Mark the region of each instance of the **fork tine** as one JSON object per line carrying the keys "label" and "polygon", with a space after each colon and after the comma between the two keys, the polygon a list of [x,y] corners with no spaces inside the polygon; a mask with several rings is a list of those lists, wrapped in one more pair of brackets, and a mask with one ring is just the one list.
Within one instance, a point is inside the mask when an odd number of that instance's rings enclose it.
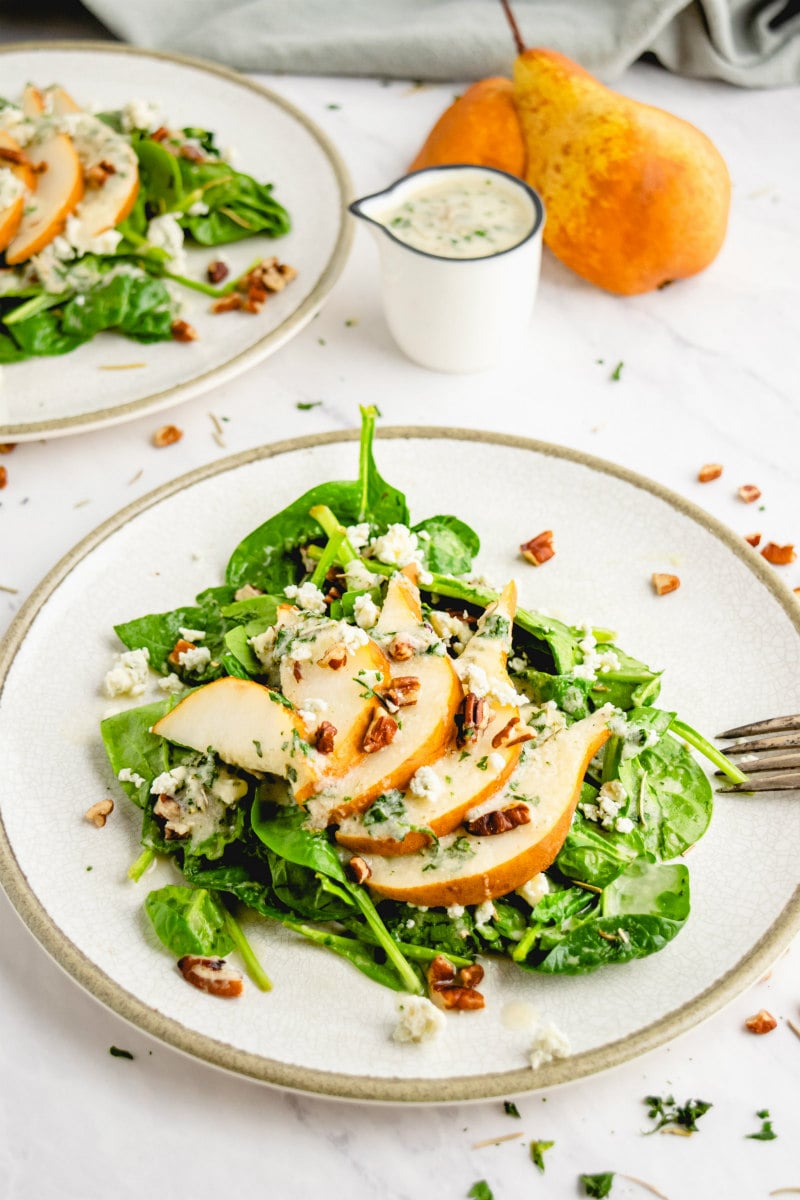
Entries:
{"label": "fork tine", "polygon": [[[776,752],[760,755],[744,756],[744,761],[740,760],[736,765],[748,774],[770,770],[782,770],[792,768],[800,768],[800,751],[789,751],[785,753]],[[719,776],[724,776],[726,772],[718,771],[714,773]]]}
{"label": "fork tine", "polygon": [[740,785],[733,785],[717,789],[726,793],[742,793],[768,791],[774,791],[800,788],[800,770],[790,770],[773,772],[767,771],[759,772],[755,777]]}
{"label": "fork tine", "polygon": [[777,734],[773,736],[759,737],[741,741],[732,746],[724,748],[724,753],[729,757],[743,754],[747,754],[760,751],[783,750],[800,747],[800,731],[795,733]]}
{"label": "fork tine", "polygon": [[745,725],[725,731],[717,736],[721,739],[728,739],[762,734],[775,733],[783,731],[800,730],[800,714],[795,714],[783,717],[777,717]]}

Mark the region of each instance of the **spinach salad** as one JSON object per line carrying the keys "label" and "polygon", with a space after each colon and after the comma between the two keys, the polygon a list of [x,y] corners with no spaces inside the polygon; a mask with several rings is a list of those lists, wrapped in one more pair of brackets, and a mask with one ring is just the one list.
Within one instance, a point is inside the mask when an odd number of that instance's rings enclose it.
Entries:
{"label": "spinach salad", "polygon": [[181,288],[203,293],[213,299],[212,311],[258,311],[270,293],[281,290],[296,274],[288,265],[258,258],[235,279],[220,252],[210,254],[205,279],[189,277],[183,244],[212,249],[258,235],[277,239],[290,230],[290,216],[272,194],[272,187],[235,168],[210,131],[192,126],[173,128],[161,123],[156,106],[135,101],[116,111],[84,113],[64,89],[56,86],[41,91],[29,84],[19,104],[0,101],[0,364],[68,353],[108,329],[141,343],[194,340],[196,332],[181,318]]}
{"label": "spinach salad", "polygon": [[142,810],[141,852],[129,872],[138,881],[156,855],[170,857],[176,882],[147,895],[144,906],[160,940],[173,956],[240,956],[252,978],[264,989],[270,985],[235,917],[248,909],[339,955],[371,979],[393,990],[453,1000],[439,1007],[480,1007],[478,955],[498,955],[531,972],[572,976],[659,952],[680,932],[690,912],[689,870],[680,857],[704,834],[712,814],[711,786],[689,746],[736,779],[740,773],[696,731],[657,704],[661,675],[620,648],[610,631],[573,626],[524,608],[509,608],[513,586],[500,593],[473,575],[479,535],[453,515],[435,515],[412,524],[405,495],[380,477],[373,455],[376,408],[363,409],[358,478],[318,484],[243,538],[230,555],[225,579],[174,611],[144,615],[114,627],[124,649],[105,681],[109,694],[143,693],[142,672],[157,671],[164,698],[105,718],[101,731],[110,764],[130,800]]}

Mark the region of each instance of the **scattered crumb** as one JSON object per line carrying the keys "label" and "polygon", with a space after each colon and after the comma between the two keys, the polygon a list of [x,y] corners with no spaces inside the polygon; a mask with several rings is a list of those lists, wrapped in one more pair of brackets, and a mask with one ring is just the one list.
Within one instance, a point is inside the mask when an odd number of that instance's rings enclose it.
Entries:
{"label": "scattered crumb", "polygon": [[14,595],[19,594],[19,590],[20,589],[5,585],[0,585],[0,592],[2,592]]}
{"label": "scattered crumb", "polygon": [[135,1056],[129,1051],[112,1045],[109,1049],[109,1054],[113,1057],[127,1059],[133,1061]]}
{"label": "scattered crumb", "polygon": [[152,444],[157,448],[162,448],[178,442],[183,436],[183,431],[178,427],[174,425],[164,425],[155,432],[152,437]]}
{"label": "scattered crumb", "polygon": [[78,509],[83,507],[91,503],[91,499],[82,499],[74,504],[73,507],[74,509]]}
{"label": "scattered crumb", "polygon": [[761,497],[761,491],[755,484],[746,484],[739,487],[737,493],[739,499],[746,503],[753,503]]}
{"label": "scattered crumb", "polygon": [[519,1131],[513,1133],[497,1136],[499,1137],[485,1139],[477,1143],[473,1144],[472,1149],[479,1149],[500,1144],[506,1142],[517,1139],[523,1136],[523,1132]]}
{"label": "scattered crumb", "polygon": [[143,473],[143,469],[141,467],[131,478],[128,482],[128,487],[139,480]]}
{"label": "scattered crumb", "polygon": [[134,369],[143,368],[148,365],[144,362],[133,362],[135,363],[117,364],[101,364],[98,369],[109,371]]}
{"label": "scattered crumb", "polygon": [[6,488],[8,481],[8,475],[7,470],[4,466],[0,466],[0,489]]}

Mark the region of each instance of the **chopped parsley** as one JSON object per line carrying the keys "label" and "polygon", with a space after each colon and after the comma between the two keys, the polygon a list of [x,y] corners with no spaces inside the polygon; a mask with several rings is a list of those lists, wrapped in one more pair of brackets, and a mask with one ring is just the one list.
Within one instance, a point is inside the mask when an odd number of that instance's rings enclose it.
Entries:
{"label": "chopped parsley", "polygon": [[619,381],[621,377],[621,372],[624,365],[624,361],[619,361],[610,376],[610,381]]}
{"label": "chopped parsley", "polygon": [[521,1119],[521,1115],[516,1104],[514,1102],[506,1101],[504,1103],[504,1110],[507,1116],[508,1115],[515,1118]]}
{"label": "chopped parsley", "polygon": [[483,1179],[474,1183],[467,1194],[469,1200],[494,1200],[493,1193],[487,1182]]}
{"label": "chopped parsley", "polygon": [[770,1114],[766,1108],[756,1113],[757,1117],[761,1119],[762,1123],[761,1129],[757,1132],[746,1135],[748,1139],[765,1141],[774,1140],[778,1135],[774,1132],[771,1121],[769,1118]]}
{"label": "chopped parsley", "polygon": [[607,1197],[611,1191],[614,1175],[613,1171],[604,1173],[590,1174],[584,1174],[580,1175],[580,1181],[584,1186],[586,1196],[600,1198]]}
{"label": "chopped parsley", "polygon": [[256,751],[256,753],[260,758],[263,757],[262,743],[258,739],[253,739],[253,745]]}
{"label": "chopped parsley", "polygon": [[653,1133],[664,1127],[668,1127],[684,1131],[688,1134],[698,1131],[697,1122],[712,1106],[711,1102],[695,1099],[689,1099],[682,1105],[676,1104],[673,1096],[669,1095],[665,1098],[650,1096],[645,1097],[644,1103],[648,1105],[648,1116],[656,1121],[655,1127],[646,1133]]}
{"label": "chopped parsley", "polygon": [[109,1049],[109,1053],[112,1057],[125,1059],[133,1061],[134,1059],[134,1055],[126,1049],[122,1049],[112,1045]]}
{"label": "chopped parsley", "polygon": [[540,1172],[544,1173],[545,1169],[544,1158],[544,1153],[555,1145],[554,1141],[535,1140],[530,1142],[530,1152],[531,1160]]}
{"label": "chopped parsley", "polygon": [[296,408],[301,411],[308,411],[322,405],[322,401],[305,401],[296,403]]}
{"label": "chopped parsley", "polygon": [[484,756],[476,762],[476,768],[482,771],[486,771],[488,767],[488,756]]}

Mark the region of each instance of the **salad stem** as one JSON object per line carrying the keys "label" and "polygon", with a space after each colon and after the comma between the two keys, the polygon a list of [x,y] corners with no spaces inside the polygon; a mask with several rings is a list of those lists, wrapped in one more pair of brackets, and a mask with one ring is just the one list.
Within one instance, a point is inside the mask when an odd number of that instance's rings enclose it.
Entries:
{"label": "salad stem", "polygon": [[330,508],[326,505],[315,505],[309,511],[309,515],[319,523],[325,533],[331,538],[337,535],[341,535],[337,557],[338,561],[344,566],[358,558],[357,553],[347,538],[346,531]]}
{"label": "salad stem", "polygon": [[240,281],[253,271],[262,261],[261,256],[251,262],[249,266],[238,276],[222,286],[216,286],[178,274],[167,271],[163,272],[165,277],[181,284],[186,287],[215,298],[223,298],[233,293]]}
{"label": "salad stem", "polygon": [[146,847],[131,865],[127,871],[128,878],[137,883],[155,859],[156,853],[152,847]]}
{"label": "salad stem", "polygon": [[362,426],[359,457],[359,477],[361,488],[358,522],[363,522],[369,511],[369,483],[371,475],[372,448],[376,419],[379,411],[375,405],[361,406]]}
{"label": "salad stem", "polygon": [[337,561],[342,543],[345,538],[345,530],[341,527],[330,538],[323,551],[312,574],[310,582],[317,588],[321,587],[331,566]]}
{"label": "salad stem", "polygon": [[669,730],[692,746],[735,783],[747,783],[748,777],[719,750],[691,726],[677,719],[673,719]]}
{"label": "salad stem", "polygon": [[527,929],[520,941],[515,944],[511,951],[511,957],[514,962],[524,962],[530,952],[533,948],[540,932],[541,927],[538,923]]}
{"label": "salad stem", "polygon": [[272,989],[271,981],[263,969],[243,931],[238,923],[228,909],[222,906],[225,914],[225,923],[226,931],[232,939],[250,978],[260,990],[266,992]]}
{"label": "salad stem", "polygon": [[348,885],[347,890],[361,911],[378,944],[383,948],[407,991],[413,994],[422,994],[424,990],[417,975],[386,928],[371,900],[363,889],[357,885]]}
{"label": "salad stem", "polygon": [[43,291],[24,302],[3,318],[5,325],[14,325],[67,301],[75,293],[68,291],[57,294],[53,294]]}

